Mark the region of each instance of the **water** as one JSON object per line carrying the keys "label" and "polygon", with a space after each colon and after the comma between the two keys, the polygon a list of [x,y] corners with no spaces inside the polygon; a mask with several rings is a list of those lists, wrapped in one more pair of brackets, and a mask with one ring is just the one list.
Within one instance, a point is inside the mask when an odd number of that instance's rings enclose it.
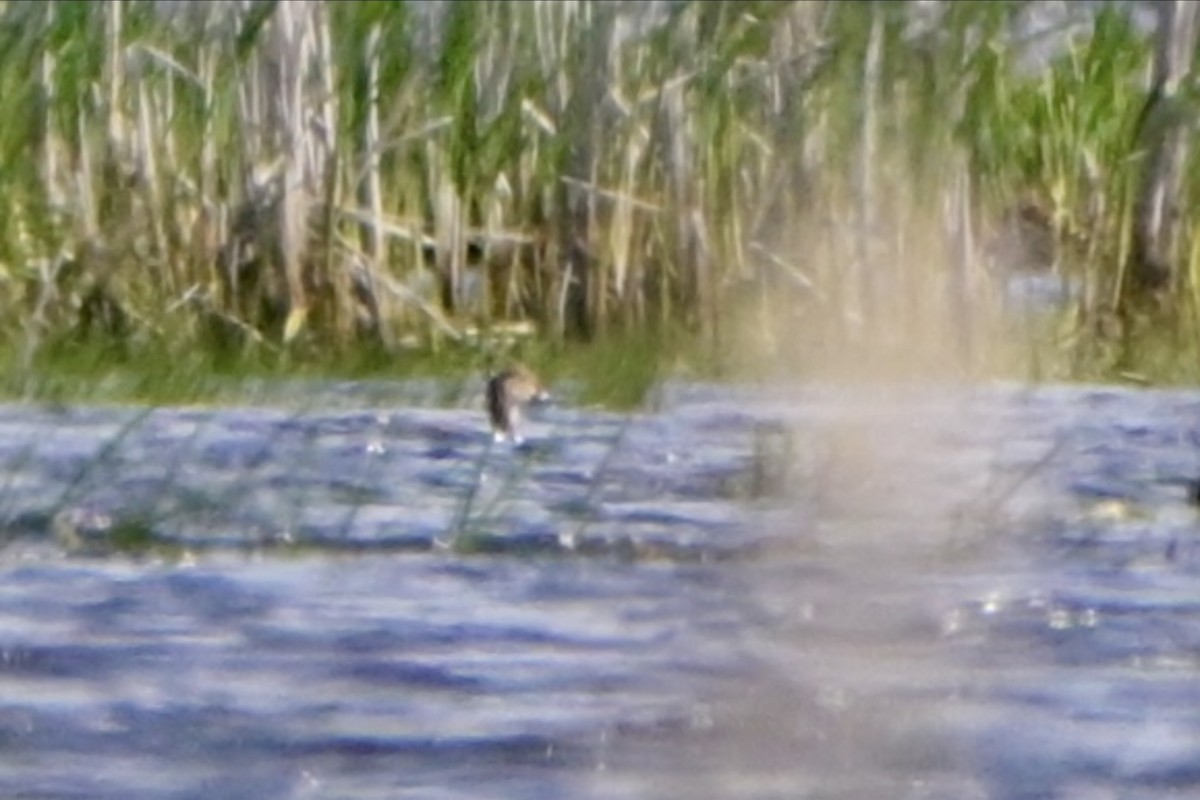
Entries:
{"label": "water", "polygon": [[1200,396],[1116,389],[946,385],[907,389],[665,387],[654,411],[626,416],[562,404],[537,415],[526,447],[490,446],[480,411],[425,386],[306,385],[307,409],[0,408],[0,510],[5,517],[0,604],[0,796],[51,798],[1117,798],[1200,795],[1200,618],[1190,481],[1200,474]]}

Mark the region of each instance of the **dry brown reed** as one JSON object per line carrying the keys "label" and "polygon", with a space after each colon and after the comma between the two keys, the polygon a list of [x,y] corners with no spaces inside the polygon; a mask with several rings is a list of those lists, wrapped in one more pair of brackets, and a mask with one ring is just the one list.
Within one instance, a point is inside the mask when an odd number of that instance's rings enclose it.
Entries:
{"label": "dry brown reed", "polygon": [[[9,121],[0,132],[0,296],[9,337],[32,354],[47,341],[102,334],[183,348],[396,346],[491,336],[509,323],[530,324],[548,336],[588,338],[616,330],[683,324],[717,351],[755,346],[818,349],[831,341],[868,340],[887,349],[929,327],[969,366],[993,295],[997,230],[1025,202],[1051,241],[1051,265],[1083,281],[1077,328],[1119,315],[1144,149],[1134,134],[1147,94],[1151,44],[1120,7],[1104,10],[1041,72],[1020,72],[1027,3],[607,2],[592,0],[369,3],[109,0],[109,2],[0,3],[0,93]],[[1175,307],[1196,310],[1194,219],[1185,222]]]}

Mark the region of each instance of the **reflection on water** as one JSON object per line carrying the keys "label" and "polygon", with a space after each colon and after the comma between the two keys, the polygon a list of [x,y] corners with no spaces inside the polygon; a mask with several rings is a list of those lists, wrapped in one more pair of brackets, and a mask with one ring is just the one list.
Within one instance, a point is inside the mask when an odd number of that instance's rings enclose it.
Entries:
{"label": "reflection on water", "polygon": [[1184,393],[951,386],[882,392],[811,387],[786,391],[668,385],[657,413],[626,416],[564,406],[547,409],[530,426],[528,447],[493,446],[478,409],[388,406],[378,387],[334,386],[310,393],[311,409],[0,409],[1,508],[7,537],[0,597],[0,797],[925,798],[1157,797],[1200,792],[1195,529],[1187,485],[1200,471],[1196,440],[1200,399]]}

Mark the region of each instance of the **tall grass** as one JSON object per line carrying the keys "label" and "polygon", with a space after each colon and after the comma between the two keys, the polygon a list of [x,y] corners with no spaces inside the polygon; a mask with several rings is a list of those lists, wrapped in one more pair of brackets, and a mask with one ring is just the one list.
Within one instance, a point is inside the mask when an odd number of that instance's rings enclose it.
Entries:
{"label": "tall grass", "polygon": [[[0,302],[3,334],[30,359],[47,347],[81,337],[238,354],[250,348],[306,353],[496,338],[518,322],[555,338],[594,338],[614,331],[684,325],[717,352],[810,353],[846,340],[894,350],[922,337],[961,367],[991,359],[987,320],[994,287],[987,257],[1014,219],[1032,220],[1048,234],[1057,267],[1080,274],[1086,286],[1065,345],[1099,334],[1127,303],[1123,285],[1144,153],[1135,134],[1147,94],[1152,45],[1119,6],[1103,9],[1046,69],[1023,73],[1019,22],[1036,3],[717,2],[562,1],[404,2],[65,0],[0,3]],[[1172,288],[1171,308],[1196,319],[1194,264]]]}

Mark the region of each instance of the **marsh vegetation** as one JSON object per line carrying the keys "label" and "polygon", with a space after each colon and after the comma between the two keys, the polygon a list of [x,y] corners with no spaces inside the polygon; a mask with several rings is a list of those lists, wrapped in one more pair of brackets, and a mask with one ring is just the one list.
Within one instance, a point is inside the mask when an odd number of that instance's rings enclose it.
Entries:
{"label": "marsh vegetation", "polygon": [[[1200,293],[1189,142],[1191,3],[1171,1],[1157,31],[1136,3],[565,0],[0,2],[0,394],[57,401],[0,406],[5,705],[0,796],[144,796],[194,786],[208,794],[364,796],[405,790],[497,796],[793,796],[807,789],[851,795],[1027,796],[1075,788],[1195,791],[1194,649],[1196,401],[1192,393],[934,381],[948,374],[1194,380]],[[478,369],[513,356],[525,361],[572,401],[547,408],[526,448],[498,447],[487,435]],[[715,386],[697,376],[914,377],[913,386]],[[614,413],[593,404],[653,407],[654,413]]]}
{"label": "marsh vegetation", "polygon": [[[718,371],[785,365],[790,372],[854,363],[903,370],[1029,371],[1061,377],[1136,372],[1150,379],[1192,378],[1200,294],[1192,205],[1176,201],[1173,236],[1145,270],[1138,221],[1145,183],[1162,164],[1175,164],[1169,196],[1185,200],[1194,192],[1181,120],[1193,104],[1184,60],[1168,76],[1139,4],[779,2],[170,2],[115,0],[110,2],[0,3],[0,278],[0,330],[15,391],[41,393],[63,364],[122,365],[159,385],[182,373],[181,394],[226,369],[377,371],[438,363],[477,366],[516,339],[531,340],[550,362],[579,342],[686,340],[688,354]],[[1042,270],[1071,283],[1068,297],[1035,325],[1003,314],[1003,275]]]}

